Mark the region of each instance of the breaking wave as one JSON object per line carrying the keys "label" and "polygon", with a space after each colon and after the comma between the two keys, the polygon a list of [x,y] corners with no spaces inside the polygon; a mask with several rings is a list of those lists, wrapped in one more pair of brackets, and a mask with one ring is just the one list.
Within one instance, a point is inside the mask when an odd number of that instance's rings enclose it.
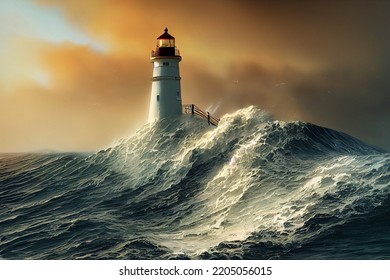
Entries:
{"label": "breaking wave", "polygon": [[264,112],[254,107],[249,107],[224,116],[216,129],[194,116],[182,116],[172,120],[163,120],[145,126],[132,136],[96,154],[34,154],[0,155],[0,258],[9,259],[239,259],[323,259],[390,258],[389,220],[390,155],[343,133],[303,122],[285,122],[274,120]]}

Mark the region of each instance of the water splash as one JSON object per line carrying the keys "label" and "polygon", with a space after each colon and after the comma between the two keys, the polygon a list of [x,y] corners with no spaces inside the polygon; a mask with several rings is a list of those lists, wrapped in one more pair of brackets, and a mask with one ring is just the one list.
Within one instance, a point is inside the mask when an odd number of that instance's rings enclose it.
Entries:
{"label": "water splash", "polygon": [[389,194],[390,156],[343,133],[301,122],[283,122],[274,120],[264,112],[254,107],[249,107],[224,116],[216,129],[194,116],[184,116],[171,120],[163,120],[145,126],[132,136],[107,149],[94,154],[2,155],[0,161],[0,258],[144,258],[273,258],[285,256],[359,217],[370,215],[384,204]]}

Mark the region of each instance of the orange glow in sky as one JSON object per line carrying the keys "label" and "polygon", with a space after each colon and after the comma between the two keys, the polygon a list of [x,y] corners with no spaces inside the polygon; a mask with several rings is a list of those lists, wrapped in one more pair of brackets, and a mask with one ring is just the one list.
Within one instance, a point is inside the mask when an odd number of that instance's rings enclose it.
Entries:
{"label": "orange glow in sky", "polygon": [[325,1],[178,1],[155,1],[87,0],[80,1],[40,0],[5,0],[0,3],[0,101],[0,152],[18,152],[44,150],[91,151],[105,148],[118,139],[129,135],[146,122],[151,82],[152,67],[149,60],[150,52],[155,46],[155,40],[167,25],[174,38],[183,58],[181,66],[183,102],[196,104],[204,108],[219,104],[217,116],[250,105],[255,105],[266,110],[279,119],[307,121],[344,131],[375,145],[390,149],[390,114],[388,110],[390,83],[388,79],[389,61],[389,20],[385,12],[390,4],[386,1],[361,1],[340,3]]}

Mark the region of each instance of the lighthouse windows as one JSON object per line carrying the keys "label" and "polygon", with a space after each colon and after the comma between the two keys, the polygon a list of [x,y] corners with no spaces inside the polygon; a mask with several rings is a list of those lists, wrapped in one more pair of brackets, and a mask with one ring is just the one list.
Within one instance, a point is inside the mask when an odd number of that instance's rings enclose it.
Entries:
{"label": "lighthouse windows", "polygon": [[173,39],[159,39],[158,42],[157,46],[160,48],[163,47],[175,47],[175,40]]}
{"label": "lighthouse windows", "polygon": [[159,102],[160,96],[161,95],[157,95],[157,102]]}
{"label": "lighthouse windows", "polygon": [[165,66],[170,66],[170,63],[168,62],[154,62],[154,66],[155,68]]}
{"label": "lighthouse windows", "polygon": [[177,100],[181,100],[181,98],[180,91],[177,91],[176,94],[176,98]]}

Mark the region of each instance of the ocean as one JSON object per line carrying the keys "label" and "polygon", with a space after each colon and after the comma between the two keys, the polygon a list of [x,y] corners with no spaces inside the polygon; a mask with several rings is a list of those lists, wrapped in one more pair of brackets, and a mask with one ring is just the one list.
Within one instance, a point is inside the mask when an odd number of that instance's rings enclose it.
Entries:
{"label": "ocean", "polygon": [[145,125],[134,134],[97,153],[52,153],[0,154],[0,259],[237,259],[390,259],[390,154],[343,133],[304,122],[284,122],[273,119],[263,111],[254,107],[248,107],[222,117],[218,127],[209,126],[205,121],[189,115]]}

